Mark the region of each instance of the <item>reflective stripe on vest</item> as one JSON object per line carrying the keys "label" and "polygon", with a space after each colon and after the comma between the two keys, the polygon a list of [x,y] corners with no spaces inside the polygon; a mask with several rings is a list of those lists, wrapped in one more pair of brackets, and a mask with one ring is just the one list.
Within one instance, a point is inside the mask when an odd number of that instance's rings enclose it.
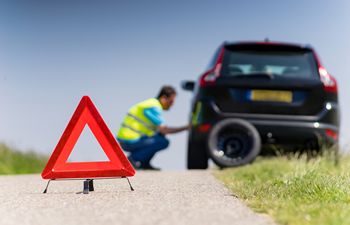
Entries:
{"label": "reflective stripe on vest", "polygon": [[148,108],[156,107],[160,107],[162,110],[162,107],[158,99],[152,98],[135,105],[129,110],[121,126],[117,135],[117,138],[121,139],[130,140],[136,139],[142,136],[150,136],[154,135],[157,128],[144,114],[144,110]]}
{"label": "reflective stripe on vest", "polygon": [[140,131],[138,131],[129,126],[125,124],[120,125],[124,127],[125,127],[143,136],[147,135],[147,134]]}
{"label": "reflective stripe on vest", "polygon": [[156,129],[148,124],[148,123],[129,113],[127,115],[131,117],[146,127],[151,130],[156,131]]}

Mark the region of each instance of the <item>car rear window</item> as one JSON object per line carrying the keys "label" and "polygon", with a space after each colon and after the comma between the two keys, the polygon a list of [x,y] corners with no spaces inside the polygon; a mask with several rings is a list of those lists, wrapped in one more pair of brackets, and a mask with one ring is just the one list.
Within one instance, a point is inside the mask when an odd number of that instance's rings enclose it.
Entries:
{"label": "car rear window", "polygon": [[236,76],[260,74],[272,74],[278,76],[304,78],[318,78],[318,74],[315,59],[311,50],[296,47],[268,45],[250,45],[246,46],[238,45],[233,46],[227,46],[225,51],[222,65],[221,76]]}

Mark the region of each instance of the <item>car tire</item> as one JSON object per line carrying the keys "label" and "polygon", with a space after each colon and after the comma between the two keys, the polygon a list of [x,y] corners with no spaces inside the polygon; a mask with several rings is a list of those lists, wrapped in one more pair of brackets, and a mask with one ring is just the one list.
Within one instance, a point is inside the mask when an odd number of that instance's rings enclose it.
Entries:
{"label": "car tire", "polygon": [[261,148],[261,139],[259,134],[256,128],[252,124],[247,121],[241,119],[232,118],[228,119],[224,119],[213,126],[211,131],[207,142],[208,148],[208,156],[221,168],[241,166],[245,164],[250,163],[259,155]]}
{"label": "car tire", "polygon": [[208,157],[206,153],[206,146],[202,144],[202,145],[198,143],[197,145],[194,141],[189,141],[188,144],[188,148],[187,167],[189,169],[207,169],[208,165]]}

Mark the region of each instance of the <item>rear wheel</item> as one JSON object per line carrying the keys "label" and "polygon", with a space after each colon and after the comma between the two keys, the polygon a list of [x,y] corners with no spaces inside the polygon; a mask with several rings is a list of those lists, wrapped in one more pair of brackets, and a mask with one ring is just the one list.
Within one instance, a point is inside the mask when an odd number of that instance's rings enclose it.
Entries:
{"label": "rear wheel", "polygon": [[259,155],[261,147],[261,142],[259,133],[253,125],[247,121],[240,119],[225,119],[216,124],[212,129],[209,136],[208,141],[208,154],[217,165],[222,168],[240,166],[251,162]]}

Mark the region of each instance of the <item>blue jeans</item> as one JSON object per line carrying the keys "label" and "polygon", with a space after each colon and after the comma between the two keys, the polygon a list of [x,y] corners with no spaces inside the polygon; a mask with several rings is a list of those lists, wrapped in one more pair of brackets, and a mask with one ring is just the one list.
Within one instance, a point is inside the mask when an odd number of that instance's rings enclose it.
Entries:
{"label": "blue jeans", "polygon": [[152,137],[145,136],[140,138],[140,140],[135,143],[128,143],[122,142],[120,143],[123,150],[131,153],[128,158],[135,161],[139,161],[142,165],[149,165],[150,161],[155,154],[155,153],[164,149],[168,147],[169,143],[169,142],[163,135],[157,134],[159,135],[151,136]]}

